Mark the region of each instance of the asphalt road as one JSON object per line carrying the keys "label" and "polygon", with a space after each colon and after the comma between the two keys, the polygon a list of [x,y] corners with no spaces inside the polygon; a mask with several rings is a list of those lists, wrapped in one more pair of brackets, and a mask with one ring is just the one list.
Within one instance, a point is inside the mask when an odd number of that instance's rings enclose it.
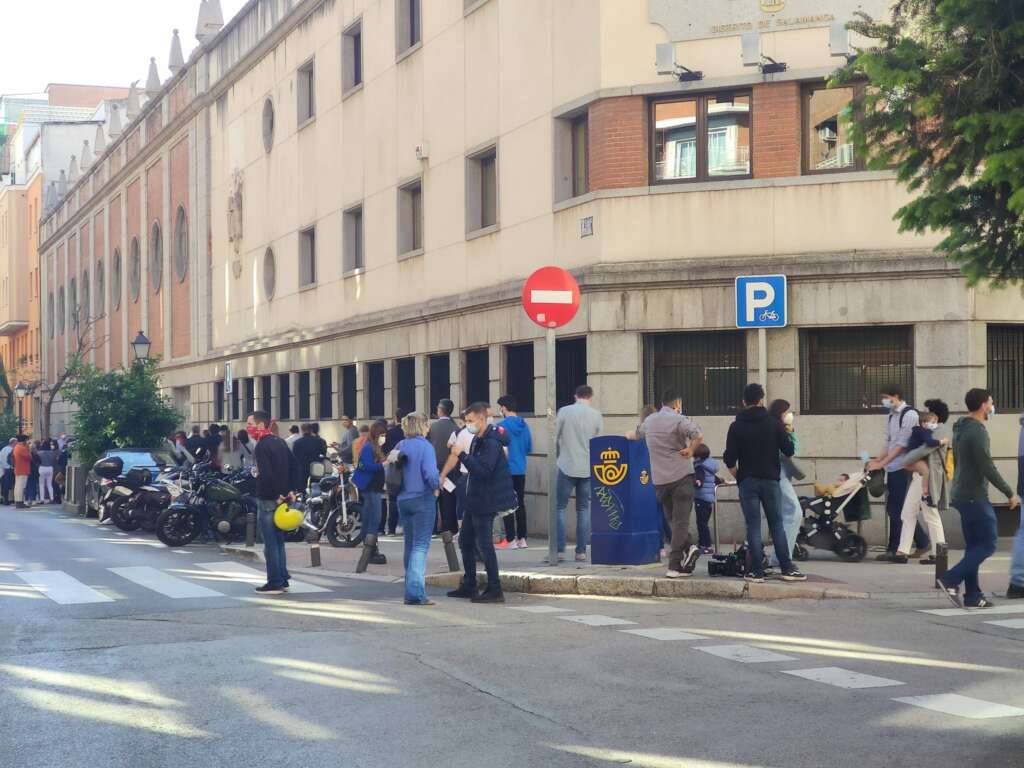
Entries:
{"label": "asphalt road", "polygon": [[1000,601],[1010,612],[921,613],[943,607],[935,601],[709,602],[511,595],[506,606],[478,606],[437,596],[436,608],[405,607],[395,585],[292,570],[307,591],[262,599],[251,591],[260,574],[205,545],[170,551],[147,535],[128,535],[48,509],[19,511],[3,506],[0,510],[0,764],[6,768],[135,768],[251,766],[434,766],[457,767],[583,766],[832,768],[907,765],[999,768],[1024,765],[1024,606]]}

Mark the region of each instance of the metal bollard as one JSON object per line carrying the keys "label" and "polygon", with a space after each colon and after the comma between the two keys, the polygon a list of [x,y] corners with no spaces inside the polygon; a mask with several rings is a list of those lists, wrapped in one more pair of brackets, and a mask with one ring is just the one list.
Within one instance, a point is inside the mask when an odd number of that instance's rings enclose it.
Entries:
{"label": "metal bollard", "polygon": [[310,542],[310,567],[320,567],[321,565],[320,541]]}
{"label": "metal bollard", "polygon": [[356,568],[356,573],[364,573],[368,567],[369,559],[373,553],[377,543],[377,534],[367,534],[364,539],[362,552]]}
{"label": "metal bollard", "polygon": [[442,538],[450,572],[459,572],[461,567],[456,547],[454,543],[453,536],[450,531],[444,530],[442,533]]}
{"label": "metal bollard", "polygon": [[944,543],[936,543],[935,570],[935,577],[938,581],[948,571],[948,546]]}
{"label": "metal bollard", "polygon": [[246,521],[245,544],[246,548],[252,548],[255,544],[256,520],[256,513],[252,511],[248,511],[246,514]]}

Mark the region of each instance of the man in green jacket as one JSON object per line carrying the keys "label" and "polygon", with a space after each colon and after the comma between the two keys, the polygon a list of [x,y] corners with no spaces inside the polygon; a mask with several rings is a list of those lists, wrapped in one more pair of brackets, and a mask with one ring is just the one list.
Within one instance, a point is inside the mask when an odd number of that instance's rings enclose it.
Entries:
{"label": "man in green jacket", "polygon": [[[943,590],[955,607],[988,608],[994,604],[982,594],[978,580],[979,569],[982,563],[995,552],[997,544],[997,528],[995,512],[988,498],[988,483],[992,484],[1009,499],[1009,508],[1019,507],[1020,500],[996,469],[991,457],[989,436],[984,425],[996,411],[990,392],[977,388],[968,391],[964,399],[969,413],[954,425],[953,450],[955,467],[951,493],[951,504],[960,513],[965,544],[965,553],[963,559],[936,582],[936,586]],[[959,587],[962,582],[965,588],[963,600],[959,596]]]}

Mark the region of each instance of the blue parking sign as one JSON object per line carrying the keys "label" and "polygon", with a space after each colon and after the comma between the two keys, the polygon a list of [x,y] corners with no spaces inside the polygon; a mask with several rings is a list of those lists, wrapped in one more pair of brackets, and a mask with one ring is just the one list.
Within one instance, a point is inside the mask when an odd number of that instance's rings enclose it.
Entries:
{"label": "blue parking sign", "polygon": [[786,327],[787,322],[787,283],[785,275],[767,275],[765,276],[738,276],[735,281],[736,327],[745,329]]}

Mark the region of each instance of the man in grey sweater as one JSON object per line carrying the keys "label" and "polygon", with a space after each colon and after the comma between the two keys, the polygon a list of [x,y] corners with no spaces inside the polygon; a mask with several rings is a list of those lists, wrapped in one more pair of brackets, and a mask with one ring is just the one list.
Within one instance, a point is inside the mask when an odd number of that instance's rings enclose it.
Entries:
{"label": "man in grey sweater", "polygon": [[[1024,509],[1022,509],[1020,517],[1020,526],[1014,540],[1010,572],[1010,582],[1006,595],[1007,599],[1015,599],[1024,598]],[[1018,444],[1018,469],[1017,492],[1018,497],[1024,496],[1024,413],[1022,413],[1019,421],[1021,428]]]}
{"label": "man in grey sweater", "polygon": [[603,416],[592,404],[593,389],[585,384],[576,389],[574,404],[559,409],[556,420],[556,446],[558,473],[556,493],[557,519],[557,542],[558,560],[563,560],[566,543],[565,514],[570,494],[575,492],[577,522],[575,556],[575,561],[585,561],[590,528],[590,440],[600,434],[603,428]]}

